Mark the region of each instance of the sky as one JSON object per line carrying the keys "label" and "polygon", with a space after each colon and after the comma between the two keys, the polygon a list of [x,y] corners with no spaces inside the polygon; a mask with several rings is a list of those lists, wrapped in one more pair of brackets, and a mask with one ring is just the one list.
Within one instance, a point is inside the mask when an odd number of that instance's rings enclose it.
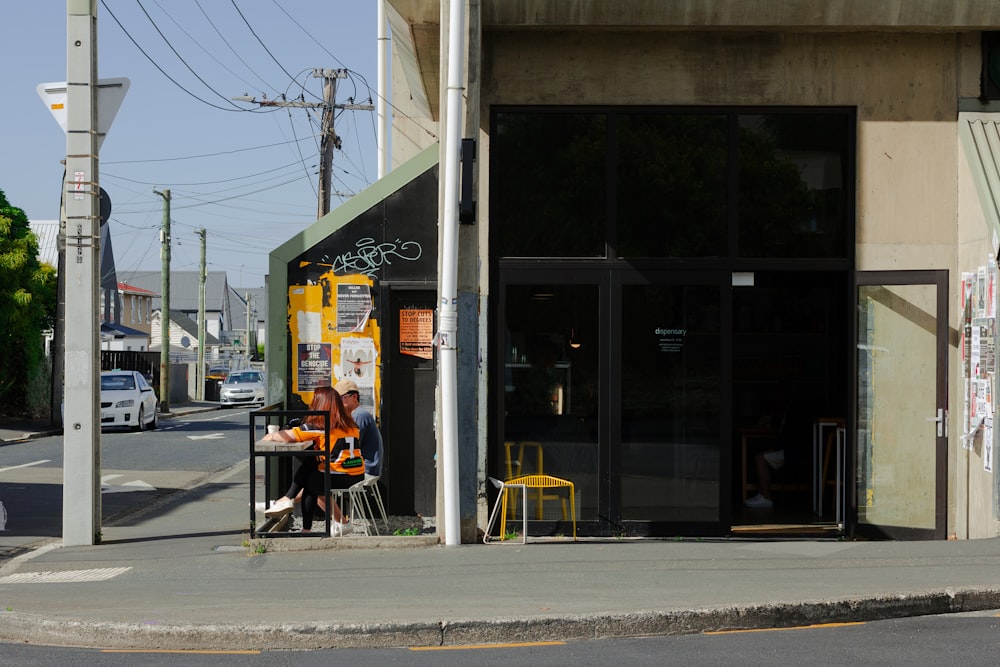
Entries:
{"label": "sky", "polygon": [[[322,101],[322,79],[313,77],[314,68],[348,69],[350,77],[338,80],[336,103],[377,104],[377,4],[369,0],[98,0],[98,79],[128,77],[131,85],[100,149],[100,184],[112,201],[110,228],[118,279],[126,282],[131,271],[159,271],[163,199],[153,191],[171,190],[171,271],[198,271],[200,259],[199,229],[206,229],[207,270],[226,272],[231,287],[263,287],[268,253],[316,221],[320,121],[319,110],[266,107],[230,99],[248,94],[257,100],[294,99]],[[0,115],[0,186],[11,205],[23,209],[30,220],[58,220],[66,145],[65,134],[36,90],[38,84],[66,81],[66,0],[3,2],[4,35],[0,45],[5,102]],[[331,210],[377,179],[376,112],[342,109],[333,123],[343,148],[334,152]]]}

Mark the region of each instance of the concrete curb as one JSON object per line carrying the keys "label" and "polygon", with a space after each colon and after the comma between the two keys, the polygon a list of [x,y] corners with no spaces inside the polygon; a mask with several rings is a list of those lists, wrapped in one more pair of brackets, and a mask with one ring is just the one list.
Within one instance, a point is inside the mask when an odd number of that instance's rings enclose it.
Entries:
{"label": "concrete curb", "polygon": [[840,622],[859,622],[935,614],[1000,609],[1000,589],[969,589],[820,601],[787,602],[747,606],[726,606],[699,609],[553,617],[500,618],[489,620],[447,620],[408,623],[247,625],[235,624],[189,625],[157,625],[108,622],[90,622],[0,611],[0,641],[60,646],[133,649],[262,650],[345,648],[384,648],[430,646],[457,646],[495,643],[678,635],[695,633],[791,627]]}

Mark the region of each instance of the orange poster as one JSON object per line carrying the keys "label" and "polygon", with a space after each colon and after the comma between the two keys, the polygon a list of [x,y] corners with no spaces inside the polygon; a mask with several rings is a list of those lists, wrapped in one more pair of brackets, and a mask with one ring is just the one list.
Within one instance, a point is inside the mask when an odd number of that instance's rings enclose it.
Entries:
{"label": "orange poster", "polygon": [[400,309],[399,335],[400,343],[400,353],[429,360],[433,358],[433,309]]}

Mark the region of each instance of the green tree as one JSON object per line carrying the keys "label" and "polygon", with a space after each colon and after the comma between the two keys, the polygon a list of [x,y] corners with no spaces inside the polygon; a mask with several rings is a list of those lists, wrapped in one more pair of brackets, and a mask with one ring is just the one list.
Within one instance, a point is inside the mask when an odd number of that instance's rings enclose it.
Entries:
{"label": "green tree", "polygon": [[[55,300],[54,271],[45,269],[38,259],[38,243],[23,210],[10,205],[4,192],[0,189],[0,357],[3,361],[3,369],[0,373],[0,410],[8,414],[22,414],[27,410],[25,388],[34,378],[43,357],[42,330],[50,325],[47,307],[54,313]],[[46,295],[52,299],[52,304],[46,304]]]}

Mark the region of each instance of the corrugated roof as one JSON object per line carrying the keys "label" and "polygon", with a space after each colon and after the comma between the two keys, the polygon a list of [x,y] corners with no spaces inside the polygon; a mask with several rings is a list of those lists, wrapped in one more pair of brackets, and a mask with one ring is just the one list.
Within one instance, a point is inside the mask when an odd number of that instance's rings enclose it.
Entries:
{"label": "corrugated roof", "polygon": [[[199,306],[199,285],[200,277],[198,271],[170,271],[170,309],[197,313]],[[228,292],[227,274],[223,271],[209,271],[206,276],[205,305],[206,311],[221,312],[227,315],[231,312],[227,306]],[[161,294],[161,271],[119,271],[119,280],[131,286]],[[155,296],[152,305],[153,309],[160,309],[160,297]]]}
{"label": "corrugated roof", "polygon": [[58,268],[58,245],[59,221],[29,221],[30,228],[36,235],[38,239],[39,260],[48,264],[55,268]]}

